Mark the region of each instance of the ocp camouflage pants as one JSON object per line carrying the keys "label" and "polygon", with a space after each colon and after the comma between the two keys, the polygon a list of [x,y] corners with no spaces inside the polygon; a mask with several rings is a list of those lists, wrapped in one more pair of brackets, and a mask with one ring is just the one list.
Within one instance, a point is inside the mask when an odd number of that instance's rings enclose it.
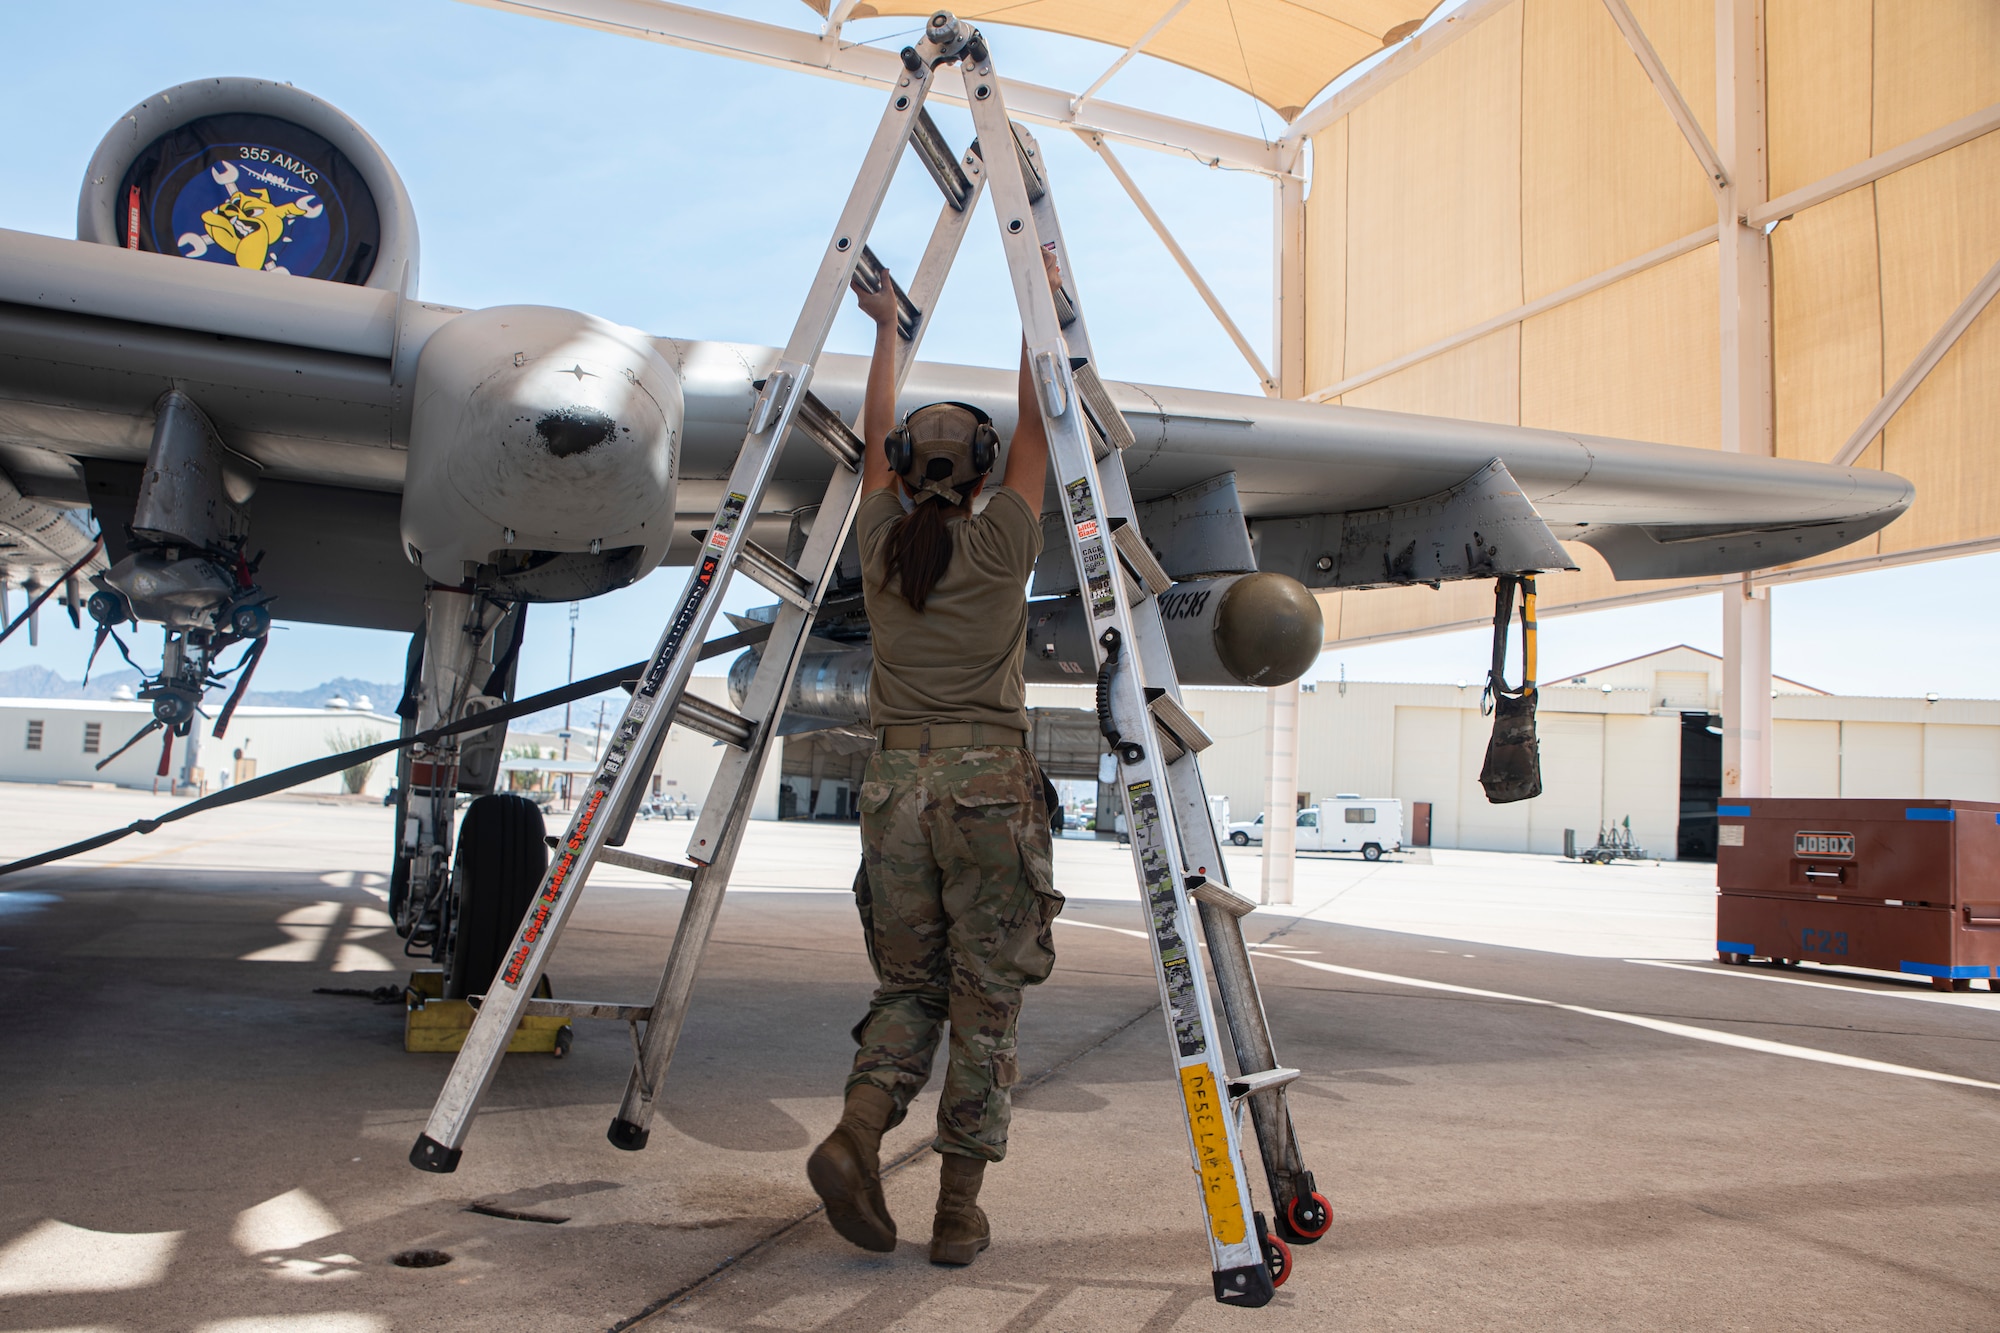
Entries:
{"label": "ocp camouflage pants", "polygon": [[1052,923],[1064,902],[1052,885],[1048,814],[1040,772],[1028,750],[1018,747],[948,747],[930,751],[880,750],[868,761],[860,794],[864,862],[855,887],[868,949],[879,983],[867,1014],[853,1031],[859,1047],[847,1087],[870,1082],[895,1098],[897,1122],[927,1081],[944,1025],[949,1021],[949,1051],[934,1148],[997,1162],[1005,1156],[1011,1088],[1019,1076],[1015,1031],[1023,987],[1045,980],[1054,965]]}

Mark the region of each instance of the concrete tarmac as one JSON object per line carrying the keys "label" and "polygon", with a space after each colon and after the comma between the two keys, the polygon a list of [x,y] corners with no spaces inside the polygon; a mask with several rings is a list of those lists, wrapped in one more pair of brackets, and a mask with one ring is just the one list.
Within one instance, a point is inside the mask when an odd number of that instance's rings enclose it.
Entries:
{"label": "concrete tarmac", "polygon": [[[420,1330],[860,1330],[1557,1329],[1987,1329],[2000,1305],[1991,1229],[2000,1115],[2000,995],[1949,995],[1860,973],[1715,967],[1684,942],[1705,894],[1698,866],[1578,868],[1529,857],[1305,862],[1299,904],[1246,919],[1281,1057],[1306,1072],[1291,1096],[1303,1148],[1336,1219],[1271,1306],[1254,1313],[1215,1306],[1150,965],[1118,848],[1065,843],[1057,876],[1074,897],[1059,926],[1057,973],[1028,996],[1010,1157],[987,1175],[995,1247],[965,1271],[924,1261],[937,1159],[926,1149],[934,1092],[890,1135],[888,1195],[905,1240],[894,1255],[863,1254],[831,1233],[803,1176],[804,1156],[837,1118],[850,1038],[872,985],[845,885],[858,847],[852,827],[756,826],[710,948],[650,1148],[630,1155],[604,1141],[632,1055],[620,1025],[584,1026],[568,1060],[516,1055],[504,1064],[454,1176],[420,1174],[405,1161],[450,1061],[401,1051],[401,1006],[314,990],[394,985],[407,965],[380,909],[390,820],[379,806],[297,798],[196,819],[0,883],[0,1108],[9,1136],[0,1182],[0,1331],[385,1333]],[[620,873],[590,887],[551,968],[560,995],[644,1000],[655,984],[683,895]],[[0,857],[18,856],[167,806],[141,794],[0,787]],[[1340,902],[1413,918],[1429,935],[1338,921]],[[1555,922],[1558,951],[1504,946],[1526,919]],[[663,851],[686,824],[642,826],[639,850]],[[1619,953],[1651,921],[1681,944]],[[1231,856],[1237,882],[1255,884],[1256,849]],[[397,1267],[412,1250],[449,1254],[441,1267]]]}

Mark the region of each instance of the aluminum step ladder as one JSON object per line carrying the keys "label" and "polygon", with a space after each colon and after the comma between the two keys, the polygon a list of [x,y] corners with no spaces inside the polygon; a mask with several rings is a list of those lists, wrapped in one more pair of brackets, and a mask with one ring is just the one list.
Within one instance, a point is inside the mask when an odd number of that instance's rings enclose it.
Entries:
{"label": "aluminum step ladder", "polygon": [[[1209,739],[1182,707],[1156,598],[1172,584],[1141,539],[1120,452],[1132,437],[1096,377],[1050,191],[1033,139],[1010,123],[985,39],[970,25],[940,12],[903,56],[903,68],[782,357],[763,381],[737,461],[684,591],[478,1014],[409,1160],[426,1171],[451,1172],[518,1020],[532,1013],[626,1020],[634,1034],[635,1064],[608,1139],[622,1149],[642,1149],[685,1017],[698,964],[716,919],[784,704],[858,507],[864,442],[810,392],[812,369],[850,285],[878,290],[886,275],[865,242],[907,144],[945,195],[943,208],[913,282],[897,291],[900,389],[981,193],[991,188],[1050,444],[1050,461],[1096,636],[1099,720],[1115,754],[1208,1235],[1217,1300],[1250,1307],[1268,1303],[1290,1260],[1253,1207],[1243,1154],[1245,1108],[1255,1127],[1280,1232],[1294,1241],[1315,1240],[1331,1221],[1301,1158],[1283,1092],[1298,1071],[1278,1067],[1239,920],[1254,904],[1228,888],[1196,761]],[[649,1006],[535,998],[533,992],[593,865],[603,862],[686,881],[688,897],[656,996]],[[671,723],[722,741],[723,760],[690,838],[687,864],[619,849]],[[685,692],[726,585],[740,572],[780,598],[774,623],[739,713]],[[748,539],[783,447],[798,434],[827,451],[837,464],[795,565]],[[956,63],[980,138],[956,157],[922,106],[939,71]],[[1239,1072],[1229,1073],[1192,925],[1200,913]],[[1051,294],[1039,252],[1048,242],[1062,262],[1065,290]]]}

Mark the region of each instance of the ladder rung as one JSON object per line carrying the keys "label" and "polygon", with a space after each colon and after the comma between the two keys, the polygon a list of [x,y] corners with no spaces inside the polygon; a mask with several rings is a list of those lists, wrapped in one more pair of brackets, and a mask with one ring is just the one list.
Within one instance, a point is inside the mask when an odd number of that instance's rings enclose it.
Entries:
{"label": "ladder rung", "polygon": [[864,442],[839,416],[808,390],[794,418],[794,427],[838,462],[852,470],[860,470],[865,450]]}
{"label": "ladder rung", "polygon": [[1149,706],[1157,722],[1169,732],[1182,749],[1198,753],[1211,746],[1212,740],[1196,720],[1170,695],[1162,691],[1149,699]]}
{"label": "ladder rung", "polygon": [[754,734],[754,724],[734,711],[692,694],[683,694],[675,713],[674,721],[698,733],[741,749],[747,749]]}
{"label": "ladder rung", "polygon": [[1148,590],[1155,595],[1163,594],[1171,588],[1174,582],[1144,540],[1136,525],[1114,519],[1113,538],[1119,551],[1139,575]]}
{"label": "ladder rung", "polygon": [[789,388],[792,376],[789,372],[780,371],[757,382],[755,386],[759,391],[759,396],[754,405],[749,425],[753,434],[761,434],[769,429],[779,412],[783,399]]}
{"label": "ladder rung", "polygon": [[1188,893],[1198,901],[1219,909],[1235,917],[1243,917],[1256,909],[1257,903],[1230,888],[1203,877],[1190,877]]}
{"label": "ladder rung", "polygon": [[1074,324],[1078,316],[1076,309],[1066,290],[1058,286],[1053,294],[1054,304],[1060,327],[1067,328]]}
{"label": "ladder rung", "polygon": [[651,857],[617,848],[604,847],[599,850],[598,860],[628,869],[689,882],[693,880],[697,868],[677,862]]}
{"label": "ladder rung", "polygon": [[1073,378],[1087,416],[1111,446],[1121,451],[1130,447],[1136,442],[1129,426],[1112,401],[1089,361],[1081,358],[1072,358]]}
{"label": "ladder rung", "polygon": [[946,140],[926,109],[920,111],[911,133],[910,143],[952,208],[962,212],[972,197],[973,188]]}
{"label": "ladder rung", "polygon": [[1239,1076],[1229,1081],[1228,1090],[1230,1097],[1234,1100],[1284,1086],[1299,1078],[1301,1070],[1281,1067]]}
{"label": "ladder rung", "polygon": [[1010,122],[1015,147],[1031,205],[1041,202],[1046,193],[1046,185],[1038,164],[1038,150],[1030,134],[1020,124]]}
{"label": "ladder rung", "polygon": [[[855,267],[854,285],[859,289],[871,293],[880,291],[885,274],[884,265],[865,244]],[[903,340],[913,340],[923,314],[901,286],[891,278],[890,283],[896,298],[898,327]]]}
{"label": "ladder rung", "polygon": [[798,608],[810,612],[810,586],[800,573],[774,554],[751,540],[742,539],[738,549],[738,568],[765,589]]}
{"label": "ladder rung", "polygon": [[525,1012],[531,1016],[605,1019],[630,1022],[651,1021],[651,1005],[629,1005],[614,1003],[572,1000],[535,999],[528,1002]]}

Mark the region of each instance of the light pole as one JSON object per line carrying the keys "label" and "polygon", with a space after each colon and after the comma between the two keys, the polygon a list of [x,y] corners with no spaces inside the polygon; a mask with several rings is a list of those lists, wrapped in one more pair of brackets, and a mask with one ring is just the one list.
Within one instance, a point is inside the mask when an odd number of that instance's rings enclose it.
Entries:
{"label": "light pole", "polygon": [[[581,603],[573,601],[569,607],[569,644],[567,682],[573,684],[576,635]],[[571,703],[566,702],[564,708],[564,720],[560,738],[562,742],[562,760],[567,762],[569,758],[569,745],[571,737]],[[566,770],[562,776],[564,807],[566,812],[570,807],[572,790],[571,776]]]}

